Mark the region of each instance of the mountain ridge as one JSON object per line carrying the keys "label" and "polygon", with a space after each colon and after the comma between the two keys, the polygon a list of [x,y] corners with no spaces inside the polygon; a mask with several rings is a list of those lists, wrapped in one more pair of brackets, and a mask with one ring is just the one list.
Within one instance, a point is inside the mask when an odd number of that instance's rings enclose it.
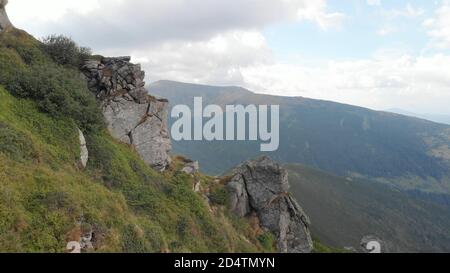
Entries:
{"label": "mountain ridge", "polygon": [[436,114],[426,114],[428,113],[422,114],[414,113],[412,112],[397,108],[392,108],[385,111],[390,112],[417,118],[428,120],[434,122],[443,124],[448,125],[450,125],[450,115]]}
{"label": "mountain ridge", "polygon": [[[260,95],[239,87],[221,87],[166,81],[160,81],[149,85],[151,92],[159,96],[165,96],[171,101],[171,105],[184,104],[191,106],[195,96],[203,97],[204,104],[217,104],[221,106],[229,104],[277,104],[281,105],[280,116],[280,150],[269,155],[279,162],[304,164],[343,176],[361,176],[384,182],[394,183],[401,188],[435,192],[450,193],[450,148],[450,126],[388,112],[371,110],[366,108],[333,102],[296,97],[284,97],[269,95]],[[223,173],[240,161],[257,156],[259,152],[254,142],[229,143],[223,142],[219,146],[213,142],[173,142],[174,150],[178,153],[185,154],[200,161],[207,172],[214,174]],[[221,161],[215,161],[213,157],[221,154]]]}
{"label": "mountain ridge", "polygon": [[[147,84],[148,89],[150,90],[154,88],[157,90],[162,87],[164,88],[168,85],[181,87],[188,90],[193,88],[198,89],[207,89],[212,88],[207,92],[230,92],[230,90],[241,91],[248,94],[259,96],[265,96],[265,97],[293,99],[303,100],[334,104],[367,110],[376,112],[381,113],[389,114],[395,116],[399,115],[405,117],[436,123],[447,126],[450,126],[449,124],[438,122],[423,117],[419,117],[422,115],[403,110],[398,108],[393,108],[385,110],[377,110],[362,106],[346,103],[341,102],[337,102],[330,100],[320,99],[316,99],[300,96],[286,96],[270,94],[260,93],[251,90],[237,85],[210,85],[206,84],[185,82],[170,80],[159,80]],[[187,85],[191,88],[186,88]]]}

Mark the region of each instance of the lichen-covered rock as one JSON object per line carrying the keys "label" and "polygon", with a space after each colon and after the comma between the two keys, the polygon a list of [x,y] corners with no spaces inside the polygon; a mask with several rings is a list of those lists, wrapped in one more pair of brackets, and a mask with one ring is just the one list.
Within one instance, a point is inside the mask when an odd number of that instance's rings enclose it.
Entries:
{"label": "lichen-covered rock", "polygon": [[198,172],[200,168],[199,163],[198,161],[188,161],[184,166],[181,171],[187,174],[194,174]]}
{"label": "lichen-covered rock", "polygon": [[88,165],[87,164],[89,158],[89,155],[87,147],[87,144],[84,135],[81,130],[77,130],[79,131],[80,150],[80,163],[83,168],[84,168]]}
{"label": "lichen-covered rock", "polygon": [[12,27],[12,25],[10,21],[6,12],[5,6],[8,4],[8,0],[0,0],[0,31],[1,31],[7,28]]}
{"label": "lichen-covered rock", "polygon": [[234,169],[229,174],[231,179],[227,186],[230,193],[230,206],[233,212],[239,216],[243,217],[256,213],[260,221],[260,225],[266,230],[270,231],[277,236],[279,251],[283,253],[307,253],[312,251],[313,245],[309,228],[310,223],[308,218],[299,205],[288,193],[290,186],[288,180],[288,172],[268,157],[262,157],[255,160],[246,162]]}
{"label": "lichen-covered rock", "polygon": [[117,139],[123,142],[134,146],[136,150],[144,161],[149,165],[160,171],[164,171],[170,162],[171,141],[168,128],[168,101],[164,99],[157,99],[148,95],[144,82],[145,74],[141,69],[140,65],[130,63],[130,57],[119,57],[115,58],[103,58],[100,60],[88,60],[81,69],[87,80],[89,88],[101,102],[103,111],[110,133]]}

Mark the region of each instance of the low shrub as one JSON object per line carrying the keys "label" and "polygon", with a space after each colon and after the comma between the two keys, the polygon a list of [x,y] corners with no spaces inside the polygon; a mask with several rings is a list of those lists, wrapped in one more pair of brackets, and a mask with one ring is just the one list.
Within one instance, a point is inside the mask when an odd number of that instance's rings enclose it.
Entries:
{"label": "low shrub", "polygon": [[228,201],[229,193],[225,187],[223,186],[219,186],[212,191],[209,197],[212,203],[224,206],[228,204]]}
{"label": "low shrub", "polygon": [[94,131],[104,127],[103,117],[93,94],[87,89],[86,84],[79,76],[77,71],[69,69],[62,69],[56,65],[48,64],[43,65],[34,65],[29,67],[5,66],[5,69],[0,69],[0,84],[4,85],[11,93],[17,97],[31,99],[36,102],[41,111],[48,113],[55,117],[69,117],[76,121],[78,126],[85,131]]}
{"label": "low shrub", "polygon": [[274,235],[270,232],[267,232],[257,237],[258,240],[265,251],[273,251],[276,249],[275,244],[276,239]]}
{"label": "low shrub", "polygon": [[79,68],[83,63],[87,59],[93,54],[89,48],[83,47],[78,46],[72,39],[63,35],[52,35],[42,39],[42,47],[43,51],[47,53],[55,62],[61,65],[75,67]]}
{"label": "low shrub", "polygon": [[[47,47],[48,52],[53,52],[51,48],[56,47],[54,55],[63,54],[76,55],[79,63],[81,58],[85,58],[88,54],[87,50],[80,48],[69,39],[58,36],[47,39],[47,45],[41,45],[38,41],[24,33],[18,31],[0,33],[0,84],[17,97],[34,100],[41,110],[55,117],[69,117],[76,121],[78,126],[84,131],[93,131],[104,127],[103,117],[93,94],[88,90],[86,82],[81,76],[79,71],[72,61],[66,60],[61,56],[60,65],[56,64],[40,50],[40,46]],[[67,46],[64,51],[62,45]],[[64,68],[62,64],[68,64]],[[58,57],[52,55],[53,59]]]}

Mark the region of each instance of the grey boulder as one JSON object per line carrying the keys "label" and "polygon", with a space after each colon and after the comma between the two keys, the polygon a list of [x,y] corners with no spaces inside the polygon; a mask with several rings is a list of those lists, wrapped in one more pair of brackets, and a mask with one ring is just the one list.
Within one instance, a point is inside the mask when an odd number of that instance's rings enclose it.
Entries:
{"label": "grey boulder", "polygon": [[288,193],[290,186],[288,180],[288,172],[278,164],[267,157],[261,157],[255,160],[248,161],[240,165],[231,171],[228,175],[231,179],[227,186],[230,193],[230,207],[233,212],[239,216],[243,217],[248,216],[255,212],[258,217],[262,228],[275,234],[277,239],[279,253],[308,253],[312,251],[313,247],[313,243],[309,229],[310,223],[307,216],[294,198]]}

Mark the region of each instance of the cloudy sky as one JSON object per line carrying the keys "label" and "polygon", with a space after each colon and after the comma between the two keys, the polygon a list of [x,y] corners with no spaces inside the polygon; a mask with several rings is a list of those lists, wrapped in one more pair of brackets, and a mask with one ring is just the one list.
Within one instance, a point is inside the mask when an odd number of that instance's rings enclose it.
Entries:
{"label": "cloudy sky", "polygon": [[206,84],[243,86],[256,92],[292,96],[300,96],[338,101],[378,109],[400,108],[417,113],[433,113],[450,114],[450,0],[412,0],[408,1],[372,0],[153,0],[10,0],[8,11],[11,21],[17,26],[38,37],[56,33],[70,36],[82,45],[90,46],[96,53],[107,55],[132,55],[135,62],[140,62],[146,70],[148,82],[164,79]]}

